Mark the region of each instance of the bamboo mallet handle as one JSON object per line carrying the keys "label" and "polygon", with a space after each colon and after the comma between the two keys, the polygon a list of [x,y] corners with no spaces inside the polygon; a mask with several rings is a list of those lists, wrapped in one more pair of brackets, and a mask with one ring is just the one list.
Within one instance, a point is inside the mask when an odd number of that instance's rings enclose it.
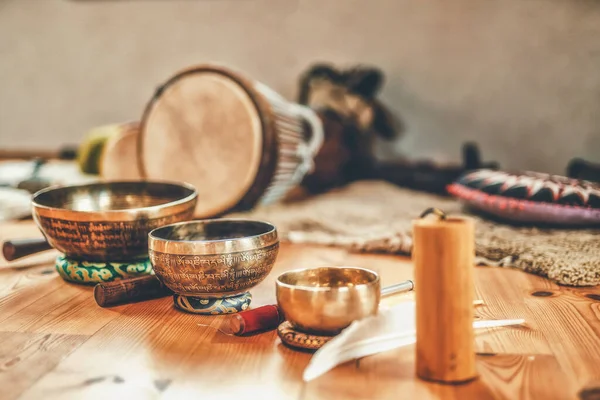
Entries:
{"label": "bamboo mallet handle", "polygon": [[460,218],[448,218],[438,210],[432,211],[439,216],[433,218],[424,216],[413,222],[413,251],[412,256],[415,267],[416,333],[416,374],[422,379],[442,383],[455,384],[467,382],[476,378],[473,320],[474,320],[474,282],[473,278],[474,260],[474,225],[472,220]]}

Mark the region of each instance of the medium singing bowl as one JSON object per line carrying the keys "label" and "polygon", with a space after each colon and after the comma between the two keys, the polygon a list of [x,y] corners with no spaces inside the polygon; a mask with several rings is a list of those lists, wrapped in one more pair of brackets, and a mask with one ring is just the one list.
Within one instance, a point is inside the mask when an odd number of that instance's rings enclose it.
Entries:
{"label": "medium singing bowl", "polygon": [[110,261],[131,261],[148,257],[148,233],[157,227],[191,219],[196,205],[197,195],[195,188],[188,184],[153,181],[119,181],[46,188],[34,194],[32,200],[32,212],[34,220],[50,245],[72,259],[103,262]]}
{"label": "medium singing bowl", "polygon": [[279,249],[279,241],[276,227],[266,222],[238,219],[210,219],[173,224],[153,230],[149,235],[149,255],[156,276],[162,283],[178,295],[205,298],[221,298],[234,296],[245,292],[264,280],[273,268]]}
{"label": "medium singing bowl", "polygon": [[303,332],[321,335],[335,335],[355,321],[377,313],[381,294],[380,279],[376,272],[366,269],[355,267],[319,267],[291,271],[281,274],[276,281],[276,294],[278,306],[287,321],[291,323],[293,327]]}

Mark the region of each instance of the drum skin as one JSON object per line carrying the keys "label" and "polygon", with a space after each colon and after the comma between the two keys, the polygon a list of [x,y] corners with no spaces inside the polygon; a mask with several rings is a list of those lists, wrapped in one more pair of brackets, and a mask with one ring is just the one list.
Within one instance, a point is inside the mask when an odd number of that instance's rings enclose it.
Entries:
{"label": "drum skin", "polygon": [[246,210],[264,202],[277,201],[289,190],[290,182],[295,182],[307,171],[298,171],[306,156],[299,156],[310,135],[310,127],[296,107],[304,107],[291,104],[262,84],[250,80],[226,67],[209,64],[184,69],[172,77],[158,89],[145,109],[137,142],[139,172],[143,178],[182,181],[193,185],[198,190],[198,201],[195,213],[195,218],[206,218],[223,215],[228,212]]}

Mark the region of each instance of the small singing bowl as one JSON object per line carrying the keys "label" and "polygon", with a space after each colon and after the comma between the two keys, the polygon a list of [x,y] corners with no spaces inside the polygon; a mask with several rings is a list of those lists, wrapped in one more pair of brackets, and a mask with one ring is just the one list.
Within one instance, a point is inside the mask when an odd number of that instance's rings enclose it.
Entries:
{"label": "small singing bowl", "polygon": [[156,227],[192,219],[197,199],[197,191],[193,186],[183,183],[152,181],[115,181],[67,186],[52,187],[39,191],[32,196],[32,212],[33,218],[49,244],[72,259],[105,262],[144,259],[148,257],[148,233]]}
{"label": "small singing bowl", "polygon": [[276,281],[276,291],[277,303],[285,318],[295,329],[308,333],[320,335],[335,335],[355,321],[377,313],[381,294],[380,285],[380,278],[376,272],[366,269],[355,267],[319,267],[291,271],[281,274]]}
{"label": "small singing bowl", "polygon": [[235,296],[244,293],[264,280],[273,268],[279,249],[279,242],[277,230],[273,225],[260,221],[237,219],[209,219],[173,224],[153,230],[149,235],[149,255],[156,277],[177,295],[204,298],[222,298]]}

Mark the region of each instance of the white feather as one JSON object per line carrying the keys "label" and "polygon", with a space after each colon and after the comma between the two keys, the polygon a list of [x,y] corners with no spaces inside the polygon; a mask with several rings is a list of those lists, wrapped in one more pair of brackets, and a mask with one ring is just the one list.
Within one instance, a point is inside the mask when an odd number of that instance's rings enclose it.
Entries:
{"label": "white feather", "polygon": [[[380,311],[377,315],[365,318],[354,322],[337,336],[329,341],[314,354],[303,374],[303,381],[310,381],[322,375],[337,366],[348,361],[376,354],[412,344],[416,341],[415,302],[406,302],[392,308]],[[524,324],[524,319],[508,320],[474,321],[473,328],[488,328]]]}

